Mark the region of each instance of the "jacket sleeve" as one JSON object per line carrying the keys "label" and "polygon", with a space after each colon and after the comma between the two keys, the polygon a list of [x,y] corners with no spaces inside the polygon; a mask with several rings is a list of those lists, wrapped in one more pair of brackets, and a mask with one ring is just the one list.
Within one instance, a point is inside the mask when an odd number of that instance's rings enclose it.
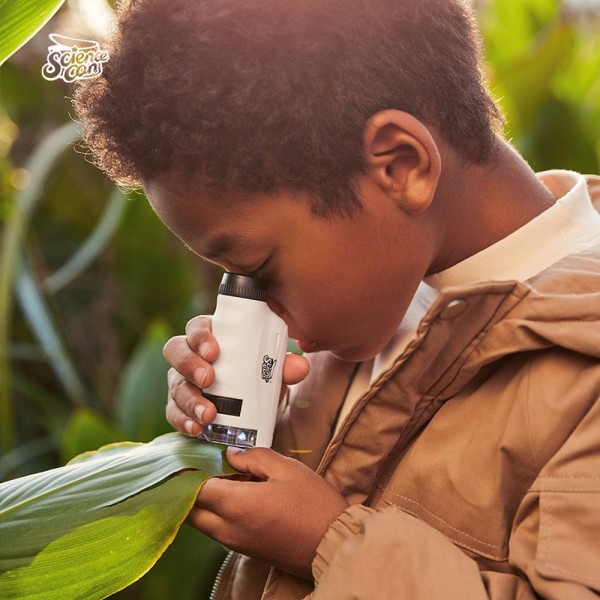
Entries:
{"label": "jacket sleeve", "polygon": [[350,598],[376,598],[382,600],[407,598],[413,600],[443,598],[477,599],[486,597],[485,588],[475,563],[453,545],[445,536],[421,521],[395,507],[377,511],[361,505],[355,505],[346,510],[330,527],[319,546],[313,564],[313,574],[315,581],[315,591],[311,597],[315,600],[338,600]]}
{"label": "jacket sleeve", "polygon": [[546,463],[522,500],[514,519],[509,544],[509,573],[480,569],[479,564],[434,528],[394,506],[377,510],[360,505],[351,506],[333,522],[320,544],[312,566],[316,586],[311,598],[315,600],[334,600],[376,597],[380,600],[412,599],[479,600],[585,600],[600,597],[600,400],[597,400],[582,418],[557,453]]}

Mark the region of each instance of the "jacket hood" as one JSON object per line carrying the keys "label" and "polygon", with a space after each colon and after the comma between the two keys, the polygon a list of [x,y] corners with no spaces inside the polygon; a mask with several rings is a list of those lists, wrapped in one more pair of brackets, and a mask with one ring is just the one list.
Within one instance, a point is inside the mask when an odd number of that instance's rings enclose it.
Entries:
{"label": "jacket hood", "polygon": [[[471,330],[470,323],[481,322],[481,314],[487,314],[490,321],[472,341],[476,345],[464,364],[470,369],[476,369],[505,355],[558,347],[600,359],[600,245],[589,250],[565,257],[540,274],[524,282],[503,282],[444,288],[425,319],[424,324],[443,316],[445,307],[458,302],[466,302],[465,311],[454,324]],[[497,307],[481,301],[484,295],[505,297]]]}
{"label": "jacket hood", "polygon": [[[502,323],[498,323],[495,333],[506,343],[506,350],[512,351],[512,347],[524,350],[534,350],[554,346],[585,354],[600,359],[600,245],[591,250],[566,257],[538,276],[519,286],[529,287],[529,292],[522,302],[506,316]],[[511,334],[502,334],[505,329],[510,329]]]}
{"label": "jacket hood", "polygon": [[[505,354],[521,351],[532,351],[552,347],[559,347],[600,359],[600,243],[588,250],[571,254],[525,282],[512,282],[514,286],[513,293],[522,299],[504,317],[489,329],[490,338],[482,340],[479,352],[497,358]],[[587,178],[589,192],[596,209],[600,212],[600,178],[591,176]],[[461,294],[461,290],[448,290],[450,294]]]}

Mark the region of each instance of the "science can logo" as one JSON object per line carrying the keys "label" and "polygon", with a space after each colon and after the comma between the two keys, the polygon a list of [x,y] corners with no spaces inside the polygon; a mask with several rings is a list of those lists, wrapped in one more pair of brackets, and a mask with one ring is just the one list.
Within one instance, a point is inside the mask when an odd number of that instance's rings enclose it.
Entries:
{"label": "science can logo", "polygon": [[68,83],[78,80],[90,79],[99,76],[102,72],[103,66],[109,59],[109,54],[100,48],[99,42],[92,40],[84,40],[60,35],[52,33],[48,35],[55,45],[49,46],[47,60],[42,69],[42,76],[49,81],[60,79]]}
{"label": "science can logo", "polygon": [[277,362],[277,360],[272,358],[268,355],[264,355],[263,360],[261,367],[261,377],[266,383],[270,383],[274,373],[274,369]]}

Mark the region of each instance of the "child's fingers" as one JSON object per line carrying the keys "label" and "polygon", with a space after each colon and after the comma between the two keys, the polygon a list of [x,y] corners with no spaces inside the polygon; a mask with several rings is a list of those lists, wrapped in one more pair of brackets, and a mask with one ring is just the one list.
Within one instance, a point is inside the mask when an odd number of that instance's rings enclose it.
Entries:
{"label": "child's fingers", "polygon": [[213,383],[214,379],[214,370],[208,361],[198,355],[190,346],[186,336],[177,336],[168,340],[163,349],[163,354],[168,363],[185,378],[200,388],[207,387]]}
{"label": "child's fingers", "polygon": [[283,456],[272,449],[262,448],[241,449],[234,447],[228,447],[226,453],[226,458],[230,465],[242,473],[246,473],[265,481],[273,477],[284,479],[289,476],[290,469],[293,471],[299,463],[294,459]]}
{"label": "child's fingers", "polygon": [[173,427],[182,433],[194,436],[198,435],[206,424],[210,423],[215,419],[217,412],[213,404],[202,395],[201,390],[187,380],[172,368],[169,372],[169,395],[166,410],[166,418]]}
{"label": "child's fingers", "polygon": [[185,333],[189,347],[195,352],[206,360],[212,363],[218,354],[218,344],[212,333],[212,316],[202,315],[193,318],[186,324]]}
{"label": "child's fingers", "polygon": [[166,415],[167,420],[174,429],[187,436],[197,437],[203,431],[203,425],[199,424],[196,420],[189,418],[187,414],[183,413],[171,399],[167,404]]}

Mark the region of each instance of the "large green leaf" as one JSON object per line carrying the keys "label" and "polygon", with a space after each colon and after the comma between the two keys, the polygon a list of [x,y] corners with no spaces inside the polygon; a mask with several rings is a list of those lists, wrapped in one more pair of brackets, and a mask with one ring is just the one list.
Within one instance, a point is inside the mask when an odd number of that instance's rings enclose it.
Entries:
{"label": "large green leaf", "polygon": [[[202,483],[210,476],[234,473],[224,459],[222,446],[199,442],[176,433],[169,433],[147,444],[122,443],[111,445],[75,458],[67,466],[3,483],[0,487],[0,596],[4,599],[19,598],[62,600],[104,598],[130,584],[149,570],[173,539],[191,507]],[[173,477],[179,471],[192,469],[184,475]]]}
{"label": "large green leaf", "polygon": [[48,20],[53,16],[65,0],[0,0],[0,65],[39,31]]}

